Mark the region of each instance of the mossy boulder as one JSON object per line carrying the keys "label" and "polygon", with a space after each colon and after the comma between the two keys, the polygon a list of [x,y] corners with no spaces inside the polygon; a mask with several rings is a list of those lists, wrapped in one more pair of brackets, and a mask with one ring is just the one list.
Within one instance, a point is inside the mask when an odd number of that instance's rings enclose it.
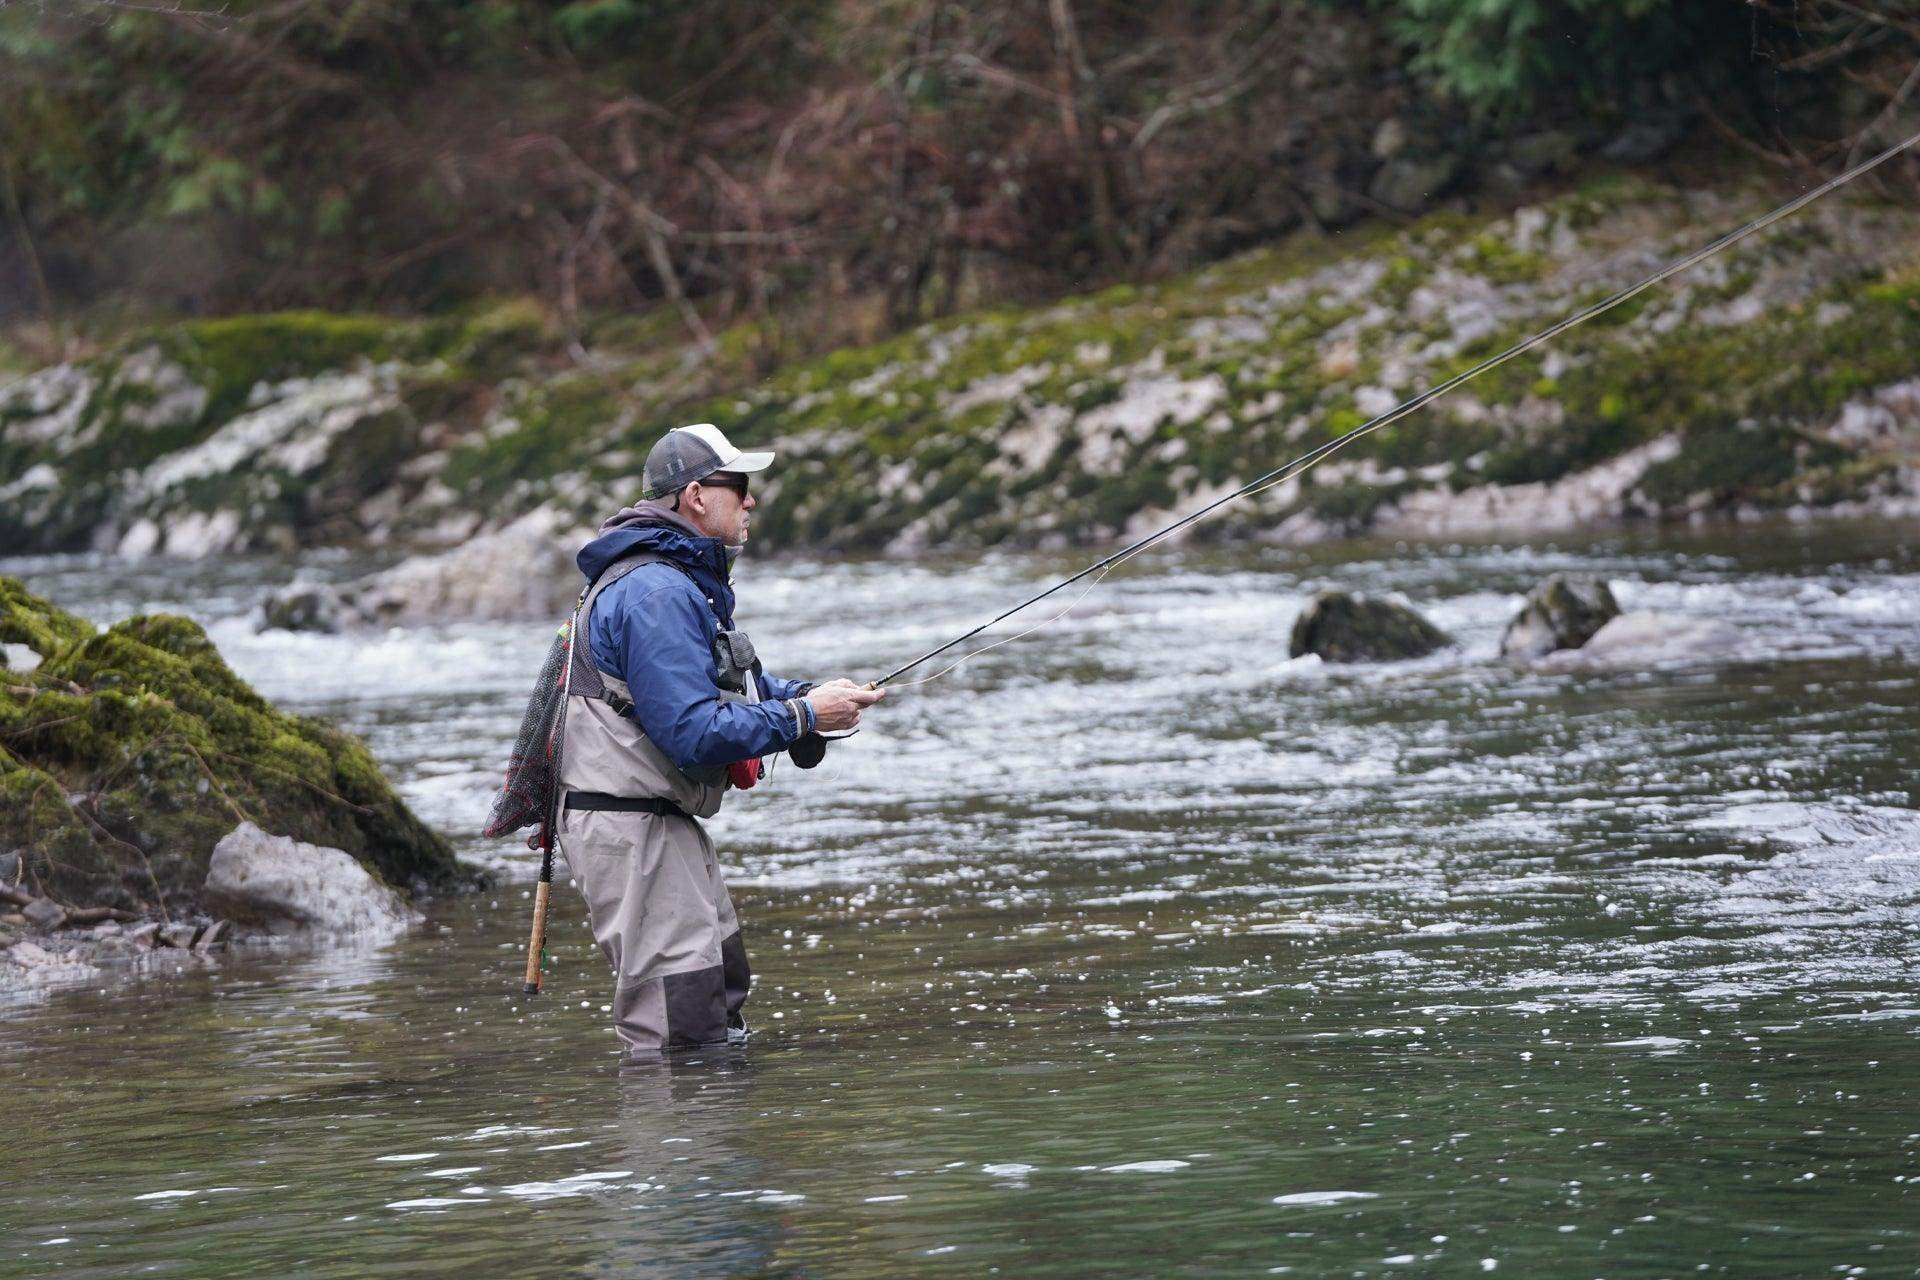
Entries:
{"label": "mossy boulder", "polygon": [[1407,606],[1397,602],[1339,591],[1324,591],[1313,597],[1294,624],[1288,651],[1293,658],[1315,653],[1328,662],[1365,662],[1420,658],[1452,643],[1451,637]]}
{"label": "mossy boulder", "polygon": [[1621,611],[1607,583],[1595,577],[1554,573],[1533,588],[1503,634],[1500,651],[1504,657],[1523,660],[1538,658],[1554,651],[1579,648]]}
{"label": "mossy boulder", "polygon": [[0,674],[0,854],[19,854],[22,887],[62,903],[181,915],[201,911],[210,856],[219,840],[241,823],[346,852],[384,883],[414,893],[469,884],[476,877],[457,863],[448,842],[410,813],[361,742],[324,722],[279,712],[232,672],[199,625],[181,616],[137,616],[102,630],[32,594],[16,579],[0,577],[0,641],[26,644],[43,659],[33,671]]}

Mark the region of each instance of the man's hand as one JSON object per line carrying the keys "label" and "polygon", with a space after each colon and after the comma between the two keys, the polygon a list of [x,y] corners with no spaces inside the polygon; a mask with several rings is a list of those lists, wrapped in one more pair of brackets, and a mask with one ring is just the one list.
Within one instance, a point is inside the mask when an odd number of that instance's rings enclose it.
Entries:
{"label": "man's hand", "polygon": [[815,712],[816,729],[823,731],[841,731],[857,727],[861,712],[868,706],[884,698],[884,691],[874,690],[845,678],[839,678],[816,686],[805,696]]}

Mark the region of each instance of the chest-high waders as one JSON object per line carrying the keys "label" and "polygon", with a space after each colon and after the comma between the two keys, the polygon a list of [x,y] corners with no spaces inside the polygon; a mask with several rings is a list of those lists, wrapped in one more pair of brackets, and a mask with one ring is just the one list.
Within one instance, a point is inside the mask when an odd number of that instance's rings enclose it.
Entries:
{"label": "chest-high waders", "polygon": [[[728,785],[726,768],[683,770],[666,757],[629,714],[633,701],[627,684],[595,667],[585,633],[597,596],[627,573],[664,558],[646,552],[613,564],[596,580],[580,607],[565,701],[557,844],[586,902],[595,939],[615,972],[613,1014],[616,1031],[631,1057],[644,1058],[668,1050],[723,1043],[746,1034],[742,1011],[751,976],[736,914],[719,869],[715,849],[699,820],[718,812]],[[760,698],[750,643],[738,632],[723,632],[713,648],[722,683],[716,694],[744,702]]]}

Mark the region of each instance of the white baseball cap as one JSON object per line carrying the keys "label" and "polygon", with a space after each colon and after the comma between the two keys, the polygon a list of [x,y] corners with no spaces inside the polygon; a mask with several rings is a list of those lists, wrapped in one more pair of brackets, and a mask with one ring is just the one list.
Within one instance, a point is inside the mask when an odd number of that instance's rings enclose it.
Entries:
{"label": "white baseball cap", "polygon": [[650,451],[643,467],[643,480],[647,498],[656,498],[677,492],[689,484],[720,471],[747,473],[762,471],[771,465],[775,456],[771,451],[746,453],[735,448],[714,424],[703,423],[679,427],[669,431]]}

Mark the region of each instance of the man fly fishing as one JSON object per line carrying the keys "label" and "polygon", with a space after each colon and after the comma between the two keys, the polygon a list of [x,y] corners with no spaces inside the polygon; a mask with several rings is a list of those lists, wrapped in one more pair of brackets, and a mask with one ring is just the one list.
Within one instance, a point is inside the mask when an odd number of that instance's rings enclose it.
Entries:
{"label": "man fly fishing", "polygon": [[[543,859],[525,989],[537,993],[554,833],[587,899],[595,935],[616,972],[615,1027],[633,1056],[744,1037],[748,969],[739,927],[700,818],[716,813],[727,788],[755,785],[762,756],[786,749],[803,768],[817,764],[826,750],[818,730],[852,728],[885,687],[1076,583],[1092,578],[1082,595],[1135,555],[1235,502],[1283,483],[1372,432],[1760,232],[1920,143],[1919,132],[1702,247],[1109,554],[864,686],[842,678],[816,687],[766,677],[732,620],[729,560],[745,542],[753,506],[747,475],[771,464],[772,453],[741,454],[710,424],[678,428],[656,444],[645,463],[646,500],[615,515],[578,557],[590,587],[548,655],[485,833],[490,838],[535,825]],[[978,655],[1063,618],[1078,601],[1033,626],[962,653],[945,666],[902,687],[931,683]]]}
{"label": "man fly fishing", "polygon": [[609,518],[576,559],[589,584],[577,613],[564,701],[554,827],[559,848],[585,898],[595,938],[615,971],[614,1025],[631,1061],[674,1050],[743,1040],[750,972],[740,926],[702,820],[717,813],[728,790],[751,788],[761,778],[762,760],[819,731],[854,729],[863,709],[885,695],[842,678],[817,685],[767,676],[745,635],[735,629],[730,566],[747,539],[755,503],[749,477],[772,464],[772,452],[741,453],[713,425],[701,424],[671,430],[649,453],[643,469],[644,498]]}

